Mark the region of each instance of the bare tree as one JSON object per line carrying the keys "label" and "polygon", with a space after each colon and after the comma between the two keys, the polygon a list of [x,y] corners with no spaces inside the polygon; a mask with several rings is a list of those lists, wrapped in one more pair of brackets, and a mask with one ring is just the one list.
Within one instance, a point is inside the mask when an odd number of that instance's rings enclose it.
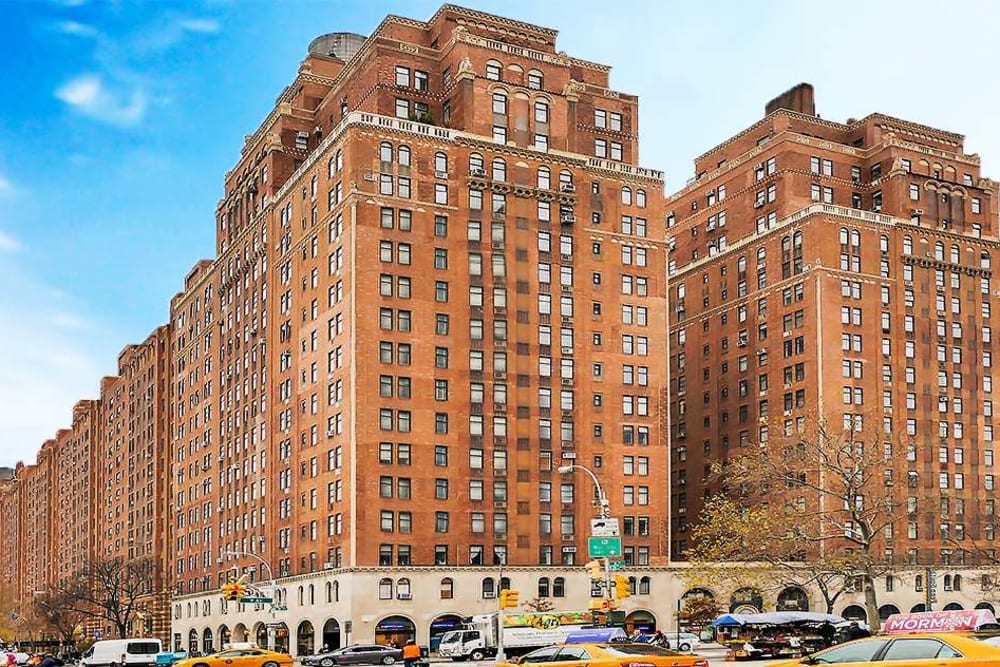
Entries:
{"label": "bare tree", "polygon": [[5,642],[9,642],[13,641],[16,630],[16,620],[18,617],[18,605],[13,585],[8,582],[0,582],[0,641]]}
{"label": "bare tree", "polygon": [[60,583],[55,589],[64,603],[64,607],[84,616],[111,622],[119,638],[126,638],[133,621],[150,612],[146,602],[153,591],[153,582],[157,575],[153,559],[145,558],[130,560],[117,557],[94,561],[68,580]]}
{"label": "bare tree", "polygon": [[74,607],[74,601],[63,591],[57,588],[51,588],[34,599],[34,606],[35,616],[58,635],[62,643],[72,646],[77,628],[86,615]]}
{"label": "bare tree", "polygon": [[555,606],[551,601],[545,598],[536,597],[526,601],[521,605],[530,612],[548,612],[554,610]]}
{"label": "bare tree", "polygon": [[885,541],[913,508],[905,507],[899,475],[891,437],[881,417],[851,413],[833,421],[817,418],[810,425],[805,418],[783,421],[776,436],[738,450],[737,454],[715,466],[713,474],[721,483],[721,493],[709,499],[692,536],[695,545],[687,554],[703,576],[727,579],[733,584],[765,590],[792,585],[820,590],[829,611],[840,594],[863,590],[869,623],[878,629],[878,606],[875,581],[893,567],[885,552]]}

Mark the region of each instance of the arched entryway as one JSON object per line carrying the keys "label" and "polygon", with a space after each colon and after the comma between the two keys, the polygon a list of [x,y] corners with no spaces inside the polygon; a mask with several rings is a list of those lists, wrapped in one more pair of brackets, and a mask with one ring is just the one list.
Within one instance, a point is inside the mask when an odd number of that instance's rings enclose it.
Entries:
{"label": "arched entryway", "polygon": [[341,647],[341,631],[339,622],[335,619],[331,618],[326,620],[323,627],[322,642],[322,646],[324,646],[329,650],[333,650]]}
{"label": "arched entryway", "polygon": [[864,607],[857,605],[849,605],[841,612],[841,616],[846,620],[851,621],[857,621],[863,623],[867,623],[867,613]]}
{"label": "arched entryway", "polygon": [[995,609],[993,605],[987,602],[981,602],[975,606],[975,610],[987,610],[991,612],[991,613],[995,613]]}
{"label": "arched entryway", "polygon": [[809,601],[807,593],[801,588],[797,586],[790,586],[783,589],[777,596],[776,611],[794,611],[807,612],[809,609]]}
{"label": "arched entryway", "polygon": [[300,656],[311,655],[315,653],[315,634],[313,626],[311,622],[307,620],[303,620],[298,626],[296,634],[296,655]]}
{"label": "arched entryway", "polygon": [[899,608],[895,605],[891,604],[884,604],[879,609],[879,617],[881,621],[887,620],[890,615],[897,614],[901,613]]}
{"label": "arched entryway", "polygon": [[730,613],[761,613],[763,610],[763,597],[759,590],[751,588],[740,588],[731,595]]}
{"label": "arched entryway", "polygon": [[416,630],[414,622],[410,619],[401,615],[393,615],[382,619],[375,625],[375,643],[382,645],[393,643],[399,646],[403,646],[410,640],[416,640]]}
{"label": "arched entryway", "polygon": [[282,622],[277,627],[275,630],[275,650],[282,653],[289,653],[290,639],[288,625]]}
{"label": "arched entryway", "polygon": [[227,625],[224,624],[219,627],[218,631],[219,643],[218,649],[223,649],[232,642],[231,636],[231,632]]}
{"label": "arched entryway", "polygon": [[437,650],[442,635],[447,632],[454,630],[461,629],[462,617],[456,614],[443,614],[436,617],[430,624],[430,635],[429,650],[433,652]]}
{"label": "arched entryway", "polygon": [[187,649],[189,653],[193,653],[199,651],[200,642],[199,641],[199,635],[196,629],[190,629],[188,636],[188,644]]}
{"label": "arched entryway", "polygon": [[241,623],[239,623],[234,626],[232,633],[232,642],[247,642],[248,640],[247,629],[245,625]]}
{"label": "arched entryway", "polygon": [[961,604],[954,602],[945,605],[943,609],[945,611],[952,611],[963,610],[963,606]]}
{"label": "arched entryway", "polygon": [[205,628],[202,637],[202,653],[207,655],[215,652],[214,637],[211,628]]}
{"label": "arched entryway", "polygon": [[268,643],[268,638],[266,625],[263,623],[257,623],[254,627],[253,634],[257,646],[263,648],[269,648]]}
{"label": "arched entryway", "polygon": [[919,603],[911,607],[910,613],[918,613],[926,611],[926,605],[923,603]]}
{"label": "arched entryway", "polygon": [[713,592],[709,589],[697,587],[688,590],[681,596],[681,608],[679,624],[682,631],[700,632],[710,624],[723,610],[719,605]]}
{"label": "arched entryway", "polygon": [[639,609],[629,612],[625,619],[627,633],[631,634],[634,630],[638,629],[644,633],[653,633],[657,629],[656,622],[656,618],[654,614],[646,610]]}

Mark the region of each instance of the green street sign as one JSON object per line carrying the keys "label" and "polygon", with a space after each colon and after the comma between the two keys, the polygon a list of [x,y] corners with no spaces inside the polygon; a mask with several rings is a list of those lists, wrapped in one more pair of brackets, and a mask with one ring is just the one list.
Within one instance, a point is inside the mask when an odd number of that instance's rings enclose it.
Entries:
{"label": "green street sign", "polygon": [[626,565],[625,561],[608,561],[608,571],[623,571]]}
{"label": "green street sign", "polygon": [[273,602],[273,598],[267,597],[243,597],[238,601],[243,604],[264,604]]}
{"label": "green street sign", "polygon": [[621,556],[622,552],[622,545],[620,537],[590,537],[588,541],[588,553],[591,558],[608,558]]}

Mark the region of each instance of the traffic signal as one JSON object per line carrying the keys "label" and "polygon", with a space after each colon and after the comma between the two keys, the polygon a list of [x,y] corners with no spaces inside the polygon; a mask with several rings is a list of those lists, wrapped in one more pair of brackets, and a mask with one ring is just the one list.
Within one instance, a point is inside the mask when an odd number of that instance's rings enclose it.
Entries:
{"label": "traffic signal", "polygon": [[628,577],[624,575],[615,575],[615,579],[614,583],[615,589],[615,598],[620,600],[629,597],[631,597],[632,593],[630,582]]}
{"label": "traffic signal", "polygon": [[501,609],[514,608],[519,606],[519,590],[512,590],[504,589],[500,591],[499,603]]}
{"label": "traffic signal", "polygon": [[596,559],[593,559],[586,563],[585,566],[591,579],[596,581],[604,579],[603,567],[601,561]]}
{"label": "traffic signal", "polygon": [[223,599],[231,601],[237,601],[244,597],[247,591],[247,585],[241,581],[237,580],[231,580],[221,587],[221,592]]}

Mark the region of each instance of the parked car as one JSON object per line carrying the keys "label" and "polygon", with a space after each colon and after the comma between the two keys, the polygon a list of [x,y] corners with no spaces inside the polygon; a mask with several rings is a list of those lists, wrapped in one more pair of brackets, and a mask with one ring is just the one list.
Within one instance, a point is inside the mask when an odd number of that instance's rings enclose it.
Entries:
{"label": "parked car", "polygon": [[676,651],[643,643],[602,643],[560,644],[542,648],[526,654],[512,662],[502,663],[497,667],[511,667],[515,665],[529,665],[535,663],[546,663],[546,667],[578,667],[582,664],[592,667],[625,667],[639,665],[647,667],[709,667],[708,660],[701,656],[688,654],[681,654]]}
{"label": "parked car", "polygon": [[878,665],[884,663],[893,667],[923,667],[927,665],[938,667],[961,667],[965,665],[1000,665],[1000,647],[958,633],[932,632],[894,635],[879,635],[847,642],[800,659],[772,663],[771,667],[801,667],[805,665],[819,665],[851,663],[855,665]]}
{"label": "parked car", "polygon": [[695,650],[700,647],[701,643],[700,636],[694,633],[684,632],[676,633],[664,633],[667,643],[667,648],[678,650],[684,652]]}
{"label": "parked car", "polygon": [[187,658],[174,663],[172,667],[292,667],[294,661],[290,655],[258,648],[249,649],[228,649],[211,655]]}
{"label": "parked car", "polygon": [[157,654],[161,653],[162,649],[160,640],[155,638],[128,638],[97,641],[83,653],[80,663],[83,667],[109,667],[113,665],[121,667],[148,667],[155,664]]}
{"label": "parked car", "polygon": [[302,666],[307,667],[332,667],[336,665],[391,665],[402,660],[402,649],[384,645],[370,644],[356,644],[331,651],[301,658]]}

